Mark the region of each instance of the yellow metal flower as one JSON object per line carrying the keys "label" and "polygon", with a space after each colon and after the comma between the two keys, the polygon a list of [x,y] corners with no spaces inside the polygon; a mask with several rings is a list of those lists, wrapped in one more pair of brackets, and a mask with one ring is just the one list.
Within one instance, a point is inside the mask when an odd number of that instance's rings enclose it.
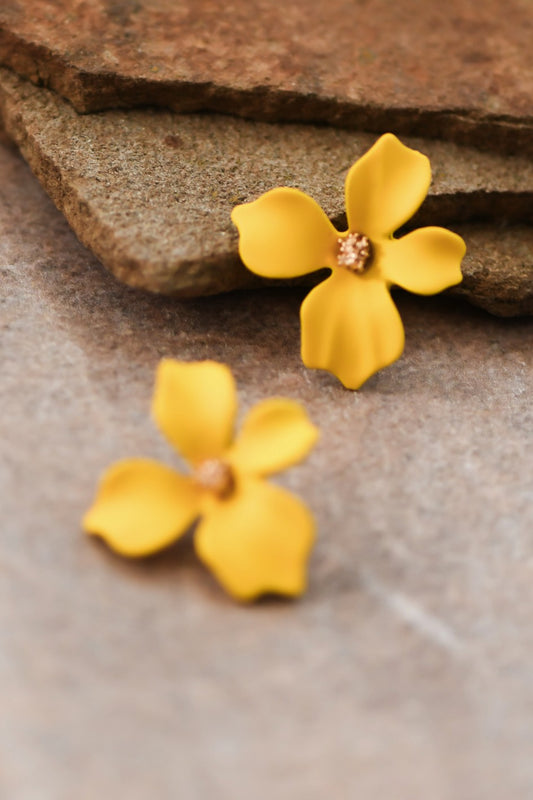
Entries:
{"label": "yellow metal flower", "polygon": [[267,591],[294,596],[304,592],[306,581],[306,563],[314,538],[315,525],[312,515],[303,503],[284,489],[267,483],[263,478],[302,460],[314,445],[319,433],[298,403],[282,398],[268,399],[255,406],[246,417],[239,436],[234,440],[233,432],[237,407],[235,382],[228,367],[211,361],[188,363],[165,359],[158,366],[152,411],[162,432],[191,466],[191,474],[185,476],[158,462],[144,459],[130,459],[115,464],[103,476],[94,503],[84,517],[83,526],[86,532],[101,536],[115,551],[130,557],[145,556],[165,547],[183,535],[198,517],[202,518],[195,533],[195,551],[229,593],[241,600],[250,600]]}
{"label": "yellow metal flower", "polygon": [[232,218],[240,233],[239,249],[242,260],[251,271],[268,278],[286,278],[300,276],[324,267],[332,269],[331,275],[309,293],[301,307],[302,358],[306,366],[328,370],[337,376],[347,388],[357,389],[374,373],[398,359],[404,348],[404,328],[389,291],[392,284],[422,295],[434,294],[460,282],[462,278],[460,264],[466,249],[461,237],[441,227],[420,228],[396,240],[393,235],[416,211],[427,194],[431,179],[429,159],[421,153],[405,146],[392,134],[385,134],[348,172],[345,188],[348,231],[338,232],[315,201],[301,191],[290,188],[275,188],[254,201],[234,208]]}

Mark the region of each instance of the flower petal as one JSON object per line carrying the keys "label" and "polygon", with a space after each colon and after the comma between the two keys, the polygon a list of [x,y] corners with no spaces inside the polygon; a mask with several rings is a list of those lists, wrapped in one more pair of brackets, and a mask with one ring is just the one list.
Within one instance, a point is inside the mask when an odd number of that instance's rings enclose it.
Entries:
{"label": "flower petal", "polygon": [[313,289],[303,302],[301,309],[302,339],[302,359],[308,367],[328,370],[338,377],[347,388],[357,389],[373,374],[400,357],[404,344],[404,331],[400,316],[384,283],[367,275],[357,276],[339,268],[327,280]]}
{"label": "flower petal", "polygon": [[116,551],[127,556],[138,557],[147,555],[167,546],[182,535],[192,523],[199,512],[200,498],[191,481],[163,464],[145,459],[131,459],[114,464],[103,476],[94,503],[84,517],[82,525],[87,533],[99,535]]}
{"label": "flower petal", "polygon": [[426,227],[414,231],[397,240],[393,240],[382,245],[380,265],[384,276],[391,284],[395,284],[409,291],[424,295],[434,294],[461,282],[462,276],[460,265],[466,251],[466,246],[462,238],[449,230],[438,227]]}
{"label": "flower petal", "polygon": [[311,513],[299,499],[285,490],[254,478],[242,479],[235,494],[228,500],[214,504],[198,526],[195,537],[196,551],[227,591],[239,600],[250,600],[262,594],[272,592],[293,596],[301,594],[306,588],[306,564],[314,539],[315,524]]}
{"label": "flower petal", "polygon": [[426,196],[431,180],[431,170],[429,160],[425,155],[402,144],[393,134],[387,133],[380,138],[367,153],[354,164],[348,172],[345,188],[347,213],[349,230],[363,233],[372,239],[390,236],[414,214]]}
{"label": "flower petal", "polygon": [[228,459],[242,473],[263,476],[280,471],[302,460],[309,452],[314,445],[318,436],[318,430],[310,421],[304,408],[297,402],[281,398],[272,398],[257,404],[248,414],[235,444],[228,455]]}
{"label": "flower petal", "polygon": [[152,409],[153,415],[160,429],[185,459],[196,465],[206,458],[215,458],[221,455],[231,443],[237,407],[237,401],[235,383],[230,370],[226,365],[210,361],[186,363],[164,358],[158,366]]}
{"label": "flower petal", "polygon": [[242,261],[253,272],[268,278],[285,278],[299,276],[333,264],[335,245],[339,235],[319,205],[309,196],[298,190],[284,187],[271,190],[253,202],[236,206],[231,216],[240,233],[239,250]]}

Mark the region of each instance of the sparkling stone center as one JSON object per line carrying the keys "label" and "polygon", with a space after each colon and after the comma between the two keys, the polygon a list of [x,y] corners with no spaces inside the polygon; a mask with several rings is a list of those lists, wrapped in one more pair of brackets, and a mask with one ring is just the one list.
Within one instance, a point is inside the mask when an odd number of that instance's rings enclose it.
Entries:
{"label": "sparkling stone center", "polygon": [[222,460],[214,458],[205,460],[198,465],[194,471],[193,477],[198,486],[215,494],[220,498],[227,498],[233,491],[235,487],[235,479],[234,474],[230,466]]}
{"label": "sparkling stone center", "polygon": [[365,235],[355,232],[351,232],[347,236],[338,238],[337,243],[337,252],[336,256],[338,265],[359,274],[364,272],[369,265],[371,254],[371,244],[369,239]]}

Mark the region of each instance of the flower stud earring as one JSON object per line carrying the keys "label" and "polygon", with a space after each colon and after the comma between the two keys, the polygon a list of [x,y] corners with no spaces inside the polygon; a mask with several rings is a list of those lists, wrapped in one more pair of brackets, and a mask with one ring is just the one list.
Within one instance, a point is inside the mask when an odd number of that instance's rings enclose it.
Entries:
{"label": "flower stud earring", "polygon": [[152,412],[162,432],[191,467],[190,474],[184,475],[157,461],[138,458],[121,461],[107,470],[102,479],[93,504],[84,517],[83,526],[86,532],[100,536],[118,553],[132,557],[146,556],[167,546],[182,536],[196,519],[201,518],[195,533],[195,549],[200,559],[209,567],[226,590],[238,600],[250,600],[267,592],[296,596],[304,591],[306,583],[306,564],[314,539],[315,522],[304,503],[286,490],[268,483],[264,478],[302,460],[315,444],[319,432],[298,402],[281,398],[271,398],[259,403],[246,416],[239,436],[233,437],[237,399],[234,378],[226,365],[209,361],[188,363],[165,359],[158,366]]}
{"label": "flower stud earring", "polygon": [[431,179],[430,162],[425,155],[404,145],[391,133],[382,136],[367,153],[352,166],[347,175],[345,189],[348,231],[338,232],[315,201],[301,191],[291,188],[275,188],[252,202],[236,206],[231,215],[240,235],[239,250],[242,261],[252,272],[268,278],[294,278],[329,266],[331,276],[311,290],[301,306],[301,354],[306,367],[330,370],[347,388],[357,389],[374,373],[398,359],[403,352],[404,332],[402,321],[390,294],[393,285],[424,296],[437,293],[462,281],[460,264],[467,248],[461,237],[443,228],[428,227],[415,230],[397,239],[393,235],[416,211],[427,194]]}

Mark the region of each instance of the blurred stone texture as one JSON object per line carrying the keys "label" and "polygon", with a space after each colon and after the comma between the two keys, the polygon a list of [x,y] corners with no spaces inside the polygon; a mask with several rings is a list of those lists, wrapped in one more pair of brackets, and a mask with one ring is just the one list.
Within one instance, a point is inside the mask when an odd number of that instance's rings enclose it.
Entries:
{"label": "blurred stone texture", "polygon": [[[89,800],[127,796],[132,800],[190,798],[320,800],[327,797],[382,800],[525,800],[533,794],[532,723],[533,490],[532,465],[533,319],[499,320],[452,298],[397,297],[408,337],[404,357],[353,394],[327,374],[307,371],[300,362],[298,310],[304,289],[263,289],[181,302],[132,290],[115,281],[78,242],[11,145],[0,147],[1,497],[0,600],[0,794],[10,800]],[[173,459],[148,415],[155,366],[161,356],[189,359],[213,358],[229,363],[237,378],[243,412],[266,395],[286,395],[304,402],[323,435],[309,461],[280,477],[280,482],[305,498],[318,518],[318,542],[311,560],[309,592],[297,603],[267,602],[245,609],[230,602],[195,558],[188,541],[140,564],[123,561],[80,532],[80,518],[91,501],[99,472],[118,458],[136,455]]]}

